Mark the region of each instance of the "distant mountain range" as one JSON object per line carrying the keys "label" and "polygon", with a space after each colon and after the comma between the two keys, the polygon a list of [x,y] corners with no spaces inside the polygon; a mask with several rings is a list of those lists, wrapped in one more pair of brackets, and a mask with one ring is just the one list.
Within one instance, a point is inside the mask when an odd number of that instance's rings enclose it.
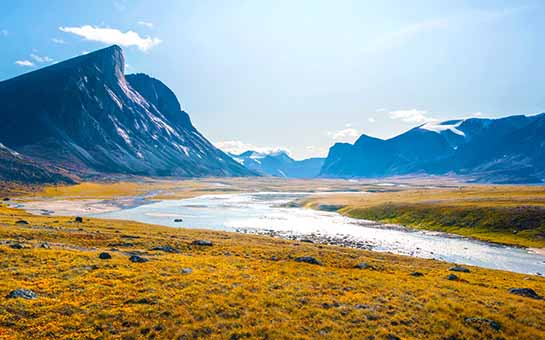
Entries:
{"label": "distant mountain range", "polygon": [[543,183],[545,179],[545,114],[531,116],[513,116],[497,119],[483,119],[475,118],[423,124],[393,138],[385,140],[363,135],[353,144],[338,143],[331,147],[320,173],[321,177],[368,177],[372,178],[413,174],[451,174],[467,176],[471,181],[501,183]]}
{"label": "distant mountain range", "polygon": [[240,176],[259,175],[296,178],[329,177],[353,178],[360,177],[374,178],[391,176],[424,174],[465,176],[469,180],[480,182],[509,183],[544,183],[545,177],[545,114],[530,116],[513,116],[497,119],[481,119],[475,118],[423,124],[393,138],[385,140],[363,135],[354,144],[338,143],[331,147],[326,159],[318,158],[296,161],[284,152],[266,153],[248,151],[238,155],[229,155],[216,148],[192,125],[189,115],[183,111],[174,93],[162,82],[144,74],[124,75],[124,56],[120,47],[112,46],[0,82],[0,180],[13,180],[37,183],[71,182],[96,176],[128,175],[192,177],[203,176]]}
{"label": "distant mountain range", "polygon": [[255,174],[215,147],[193,126],[187,113],[183,111],[174,93],[160,81],[143,74],[124,75],[124,56],[120,47],[112,46],[107,48],[71,59],[15,78],[0,82],[0,153],[0,179],[45,182],[68,181],[72,178],[84,177],[99,174],[118,174],[164,176],[242,176]]}
{"label": "distant mountain range", "polygon": [[230,154],[235,160],[249,169],[261,175],[268,176],[295,178],[312,178],[318,176],[325,158],[311,158],[298,161],[291,158],[286,152],[282,151],[267,153],[252,151],[251,150],[240,154]]}

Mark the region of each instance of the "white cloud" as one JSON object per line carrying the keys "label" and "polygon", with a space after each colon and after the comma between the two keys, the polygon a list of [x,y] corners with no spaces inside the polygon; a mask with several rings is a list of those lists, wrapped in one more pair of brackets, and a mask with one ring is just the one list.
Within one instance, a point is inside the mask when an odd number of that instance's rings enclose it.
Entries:
{"label": "white cloud", "polygon": [[47,56],[41,56],[34,54],[30,54],[31,58],[35,60],[35,61],[39,63],[43,63],[52,62],[53,60],[53,59]]}
{"label": "white cloud", "polygon": [[401,110],[391,111],[388,113],[391,119],[395,119],[400,120],[407,123],[424,123],[436,120],[428,116],[427,117],[428,112],[423,110],[411,109],[406,110]]}
{"label": "white cloud", "polygon": [[335,131],[331,131],[327,132],[327,135],[331,137],[332,139],[337,141],[352,142],[356,140],[361,134],[361,132],[354,128],[350,127],[347,128]]}
{"label": "white cloud", "polygon": [[138,21],[138,24],[144,26],[148,27],[149,28],[153,28],[154,24],[153,26],[153,23],[144,21]]}
{"label": "white cloud", "polygon": [[14,63],[20,66],[27,67],[31,67],[35,66],[34,63],[28,60],[18,60]]}
{"label": "white cloud", "polygon": [[3,30],[0,30],[0,36],[6,36],[10,33],[5,29],[1,29]]}
{"label": "white cloud", "polygon": [[375,123],[376,122],[375,118],[371,117],[369,119],[368,117],[368,122],[371,123]]}
{"label": "white cloud", "polygon": [[258,146],[240,141],[221,141],[213,144],[218,148],[225,152],[233,154],[240,154],[246,151],[250,150],[261,153],[265,154],[269,154],[278,152],[283,151],[289,154],[291,152],[287,148],[281,147],[275,146],[277,147],[270,147]]}
{"label": "white cloud", "polygon": [[82,37],[87,40],[96,41],[108,44],[116,44],[127,47],[128,46],[135,46],[140,50],[145,52],[162,42],[157,38],[153,38],[148,36],[144,38],[137,33],[130,30],[126,32],[123,32],[117,29],[111,28],[104,28],[87,25],[79,27],[58,27],[61,31],[74,34]]}
{"label": "white cloud", "polygon": [[52,38],[51,41],[57,44],[66,44],[66,41],[62,40],[64,39],[56,38]]}

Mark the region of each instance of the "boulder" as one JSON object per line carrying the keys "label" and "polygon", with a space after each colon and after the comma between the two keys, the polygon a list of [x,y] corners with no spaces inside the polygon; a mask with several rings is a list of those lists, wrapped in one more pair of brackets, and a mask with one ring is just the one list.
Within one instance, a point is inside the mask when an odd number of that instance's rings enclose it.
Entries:
{"label": "boulder", "polygon": [[79,216],[78,216],[76,217],[75,218],[75,222],[79,223],[83,223],[83,218]]}
{"label": "boulder", "polygon": [[318,265],[322,265],[322,263],[317,259],[311,256],[302,256],[304,257],[299,257],[295,258],[295,261],[298,262],[302,262],[310,264]]}
{"label": "boulder", "polygon": [[449,274],[447,277],[448,280],[457,280],[458,278],[459,277],[454,274]]}
{"label": "boulder", "polygon": [[192,242],[192,245],[201,246],[211,246],[214,244],[211,241],[207,240],[196,240]]}
{"label": "boulder", "polygon": [[533,289],[527,288],[511,288],[507,291],[509,291],[509,293],[525,297],[528,297],[534,299],[544,299],[536,293]]}
{"label": "boulder", "polygon": [[100,258],[98,259],[104,259],[102,260],[111,259],[112,257],[109,253],[105,252],[101,252],[103,253],[100,253],[98,257]]}
{"label": "boulder", "polygon": [[363,263],[360,263],[354,266],[354,268],[359,269],[373,269],[375,268],[371,265],[365,262],[361,262]]}
{"label": "boulder", "polygon": [[151,250],[156,251],[161,251],[171,253],[177,253],[181,252],[179,250],[174,248],[170,246],[157,246],[152,248],[151,249]]}
{"label": "boulder", "polygon": [[136,263],[141,263],[148,262],[149,260],[149,259],[141,257],[137,255],[132,255],[129,259],[131,262]]}
{"label": "boulder", "polygon": [[459,272],[468,273],[471,271],[467,268],[462,266],[454,266],[450,268],[449,267],[449,271]]}
{"label": "boulder", "polygon": [[34,299],[38,297],[36,293],[31,290],[25,289],[17,289],[12,291],[5,297],[10,298],[17,298],[30,299]]}
{"label": "boulder", "polygon": [[490,319],[480,318],[464,318],[464,323],[468,324],[475,328],[480,329],[484,326],[486,325],[497,331],[501,330],[501,325],[495,321]]}

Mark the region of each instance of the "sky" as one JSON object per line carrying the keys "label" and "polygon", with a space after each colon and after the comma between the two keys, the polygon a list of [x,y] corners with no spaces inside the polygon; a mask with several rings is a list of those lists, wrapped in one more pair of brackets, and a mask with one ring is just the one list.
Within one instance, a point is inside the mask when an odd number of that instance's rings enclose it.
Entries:
{"label": "sky", "polygon": [[116,43],[124,49],[127,64],[126,73],[143,72],[161,80],[174,91],[196,127],[217,146],[231,152],[286,150],[296,159],[326,155],[330,146],[337,142],[354,142],[362,133],[381,138],[389,138],[425,122],[470,117],[498,117],[515,114],[535,114],[545,111],[545,1],[388,0],[376,1],[263,0],[257,1],[131,1],[127,0],[53,1],[2,0],[0,6],[0,81],[69,58]]}

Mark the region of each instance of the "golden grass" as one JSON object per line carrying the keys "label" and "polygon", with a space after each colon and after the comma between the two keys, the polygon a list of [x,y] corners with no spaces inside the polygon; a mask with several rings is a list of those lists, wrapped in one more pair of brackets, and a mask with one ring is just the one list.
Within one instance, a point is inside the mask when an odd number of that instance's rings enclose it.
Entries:
{"label": "golden grass", "polygon": [[[471,267],[471,273],[458,273],[460,281],[446,281],[450,264],[429,260],[231,233],[161,227],[130,222],[89,219],[77,224],[72,218],[33,216],[19,210],[0,206],[0,252],[2,256],[0,276],[0,339],[78,339],[82,338],[127,339],[153,338],[168,339],[364,339],[369,335],[384,340],[389,333],[405,339],[545,339],[545,300],[535,300],[510,294],[506,290],[512,287],[528,287],[545,296],[545,278]],[[498,332],[487,325],[479,327],[464,322],[464,317],[482,317],[498,322],[502,329]],[[39,295],[33,300],[3,298],[15,288],[31,289]],[[295,262],[294,257],[310,255],[322,260],[323,266]],[[148,263],[132,263],[127,259],[133,252],[150,259]],[[181,251],[177,254],[149,250],[166,244]],[[194,239],[208,239],[215,243],[212,247],[191,246]],[[361,261],[371,264],[376,270],[359,270],[352,267]],[[112,260],[99,260],[98,253],[106,250],[113,256]],[[7,245],[15,242],[23,243],[26,249],[12,249]],[[409,276],[414,270],[424,273],[423,277]],[[15,225],[20,218],[28,221],[30,225]],[[181,274],[185,267],[194,269],[191,274]],[[40,248],[45,241],[50,249]]]}
{"label": "golden grass", "polygon": [[414,228],[441,231],[452,233],[498,243],[527,247],[545,247],[545,187],[520,186],[468,185],[464,186],[443,188],[410,188],[387,192],[323,195],[317,195],[305,200],[302,204],[310,208],[321,209],[338,209],[338,212],[351,217],[406,225]]}

